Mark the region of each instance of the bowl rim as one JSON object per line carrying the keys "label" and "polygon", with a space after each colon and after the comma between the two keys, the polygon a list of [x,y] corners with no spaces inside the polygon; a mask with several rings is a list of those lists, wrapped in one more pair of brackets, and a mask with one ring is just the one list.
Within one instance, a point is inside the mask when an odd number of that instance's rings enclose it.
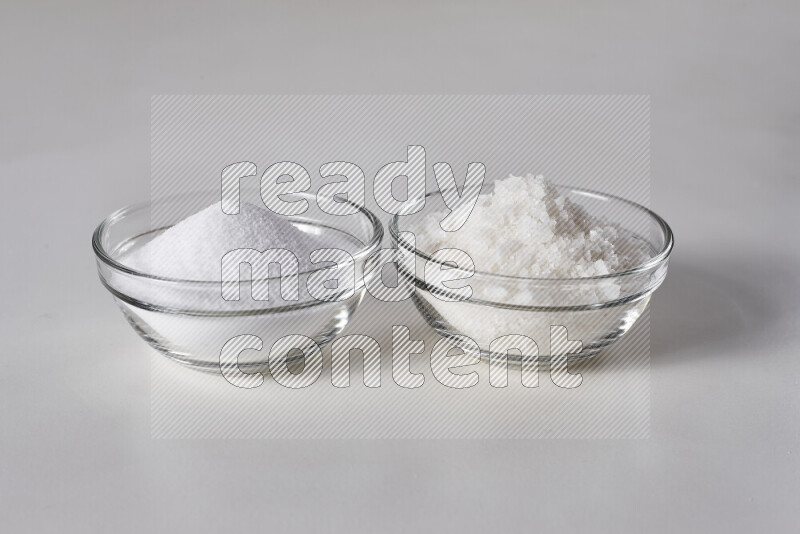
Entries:
{"label": "bowl rim", "polygon": [[[112,269],[121,272],[134,276],[163,282],[201,285],[206,284],[220,285],[220,280],[195,280],[161,276],[135,269],[112,258],[102,245],[101,238],[105,230],[113,223],[137,211],[148,209],[156,202],[170,202],[185,196],[218,193],[210,191],[193,191],[168,196],[161,199],[136,203],[116,210],[99,223],[92,234],[92,248],[97,258]],[[383,225],[376,215],[366,208],[348,200],[341,201],[357,208],[359,214],[365,216],[371,227],[371,235],[368,242],[351,255],[355,261],[365,259],[381,246],[384,235]],[[293,276],[299,277],[331,268],[329,264],[299,272]],[[294,196],[316,201],[318,195],[308,192],[297,192]],[[281,276],[273,276],[265,278],[240,280],[245,283],[274,280],[282,278]],[[173,225],[151,229],[147,232],[129,238],[135,238],[151,232],[168,229]],[[294,216],[284,216],[289,220],[297,221],[302,220],[302,214]],[[357,214],[354,213],[340,217],[349,217]]]}
{"label": "bowl rim", "polygon": [[[674,246],[674,235],[668,223],[656,213],[648,208],[625,198],[594,190],[561,184],[553,184],[557,190],[576,193],[606,201],[610,200],[623,203],[642,211],[658,224],[664,237],[664,245],[656,255],[644,263],[622,271],[589,277],[552,278],[544,277],[526,277],[475,270],[473,275],[490,280],[501,282],[530,282],[555,283],[583,283],[591,281],[614,279],[632,275],[648,271],[662,264],[669,258]],[[392,215],[388,225],[388,230],[392,240],[399,246],[403,246],[399,235],[401,231],[398,225],[400,217],[412,214],[407,212]],[[423,260],[437,264],[441,267],[452,268],[452,265],[432,259],[430,255],[415,247],[413,253]],[[417,200],[417,204],[423,200],[433,196],[441,196],[443,192],[433,191]],[[448,192],[454,190],[450,188],[444,191]],[[404,248],[410,251],[410,246]]]}

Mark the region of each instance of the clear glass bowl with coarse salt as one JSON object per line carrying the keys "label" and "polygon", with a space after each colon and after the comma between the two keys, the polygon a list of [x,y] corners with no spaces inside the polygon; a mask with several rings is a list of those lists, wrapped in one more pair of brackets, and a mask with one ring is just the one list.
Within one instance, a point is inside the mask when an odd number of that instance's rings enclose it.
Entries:
{"label": "clear glass bowl with coarse salt", "polygon": [[[237,336],[246,335],[258,336],[263,342],[262,350],[245,350],[239,354],[238,365],[243,373],[267,372],[270,348],[280,338],[290,335],[305,336],[321,346],[334,338],[345,326],[360,304],[365,291],[364,262],[380,246],[384,233],[380,221],[368,210],[357,206],[357,212],[346,216],[328,214],[319,208],[314,195],[296,194],[296,198],[307,198],[309,207],[304,214],[286,217],[294,227],[335,248],[347,251],[354,260],[354,285],[345,293],[321,301],[309,293],[309,277],[331,267],[331,263],[315,264],[313,269],[297,272],[299,295],[289,300],[282,300],[280,275],[256,280],[243,277],[239,286],[244,300],[231,302],[221,297],[221,279],[194,280],[160,276],[134,268],[125,262],[133,252],[182,220],[188,206],[207,206],[219,199],[219,190],[213,192],[186,194],[120,209],[101,222],[93,234],[92,242],[100,280],[111,294],[130,325],[147,343],[171,359],[193,368],[220,373],[220,352],[227,341]],[[269,284],[269,300],[250,299],[253,282]],[[152,222],[157,218],[159,222],[155,229]]]}
{"label": "clear glass bowl with coarse salt", "polygon": [[[673,243],[673,234],[668,224],[654,212],[636,203],[615,196],[573,187],[555,186],[559,194],[582,209],[582,213],[610,224],[626,235],[629,243],[644,250],[641,263],[621,271],[591,277],[541,278],[482,272],[478,264],[471,270],[430,256],[437,250],[421,250],[415,239],[408,236],[424,233],[432,213],[449,212],[439,191],[426,195],[424,208],[416,213],[395,215],[389,223],[389,233],[397,249],[399,275],[416,286],[412,299],[418,310],[431,327],[467,352],[475,352],[477,345],[482,359],[507,358],[510,364],[535,360],[546,362],[551,360],[551,327],[565,326],[569,340],[581,341],[580,348],[565,356],[569,359],[592,356],[613,344],[625,335],[645,310],[653,293],[665,279]],[[510,347],[501,343],[493,345],[493,341],[509,335],[521,335],[533,340],[535,344],[520,345],[523,349],[496,351],[497,347]],[[425,276],[446,271],[448,279],[462,279],[441,284],[441,278],[432,283]],[[446,288],[470,286],[472,291],[469,299]]]}

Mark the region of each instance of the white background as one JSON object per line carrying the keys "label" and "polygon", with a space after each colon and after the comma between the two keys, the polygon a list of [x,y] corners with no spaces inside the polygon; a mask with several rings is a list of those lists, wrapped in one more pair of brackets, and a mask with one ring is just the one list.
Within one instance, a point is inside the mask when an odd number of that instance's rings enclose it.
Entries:
{"label": "white background", "polygon": [[[800,10],[794,2],[619,2],[603,9],[589,2],[396,4],[297,2],[270,7],[196,2],[143,3],[51,2],[5,2],[0,24],[0,172],[3,182],[2,353],[0,383],[0,530],[14,532],[287,530],[324,531],[375,531],[552,529],[601,532],[792,531],[799,523],[800,457],[798,326],[798,225],[800,113]],[[150,350],[132,332],[97,281],[89,239],[95,224],[114,209],[149,197],[149,96],[168,93],[631,93],[652,95],[652,206],[673,225],[677,241],[670,274],[652,303],[651,439],[624,441],[160,441],[150,439]]]}

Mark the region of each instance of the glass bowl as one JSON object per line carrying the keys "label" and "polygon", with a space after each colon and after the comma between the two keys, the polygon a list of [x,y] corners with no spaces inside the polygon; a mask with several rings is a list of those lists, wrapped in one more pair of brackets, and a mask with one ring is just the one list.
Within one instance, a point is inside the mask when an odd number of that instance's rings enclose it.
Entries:
{"label": "glass bowl", "polygon": [[240,301],[227,301],[221,297],[221,280],[184,280],[157,276],[136,270],[125,264],[125,256],[177,223],[187,215],[186,206],[205,207],[219,199],[219,191],[176,196],[118,210],[102,222],[94,232],[92,241],[100,280],[112,295],[131,326],[150,345],[173,360],[194,368],[220,373],[220,352],[227,341],[239,335],[256,335],[263,341],[262,351],[244,350],[239,356],[239,367],[244,373],[267,372],[270,347],[280,338],[289,335],[304,335],[321,346],[333,339],[345,326],[361,302],[365,290],[364,262],[380,246],[384,233],[380,221],[369,211],[359,206],[356,213],[345,216],[332,215],[320,210],[313,194],[295,194],[308,200],[309,209],[301,215],[287,217],[288,221],[301,231],[316,235],[333,248],[345,250],[354,258],[355,288],[326,300],[318,300],[309,293],[308,278],[330,267],[331,262],[298,274],[298,299],[283,300],[279,288],[280,281],[278,276],[257,280],[269,284],[269,300],[255,300],[250,297],[254,280],[244,279],[240,282]]}
{"label": "glass bowl", "polygon": [[[509,364],[537,359],[544,362],[551,360],[550,339],[552,326],[565,326],[569,340],[581,341],[581,349],[567,356],[571,358],[588,357],[608,347],[623,336],[646,309],[652,294],[665,278],[673,242],[672,230],[661,217],[643,206],[615,196],[572,187],[558,186],[559,192],[583,208],[587,214],[618,226],[619,231],[646,250],[649,260],[623,272],[584,278],[532,278],[480,272],[480,266],[475,266],[474,273],[431,258],[432,251],[418,250],[408,233],[413,234],[430,212],[448,212],[439,191],[426,195],[424,208],[417,213],[395,215],[390,221],[389,232],[397,250],[399,275],[416,286],[411,299],[427,323],[441,335],[449,338],[467,352],[475,352],[475,345],[464,340],[463,335],[476,343],[484,359],[507,356],[490,352],[491,342],[499,337],[514,334],[527,336],[537,343],[532,355],[510,350],[507,355]],[[425,266],[428,261],[435,263],[433,273],[446,266],[449,270],[448,278],[467,278],[459,284],[472,286],[472,295],[466,300],[442,288],[441,283],[425,283]],[[451,288],[460,283],[451,282]]]}

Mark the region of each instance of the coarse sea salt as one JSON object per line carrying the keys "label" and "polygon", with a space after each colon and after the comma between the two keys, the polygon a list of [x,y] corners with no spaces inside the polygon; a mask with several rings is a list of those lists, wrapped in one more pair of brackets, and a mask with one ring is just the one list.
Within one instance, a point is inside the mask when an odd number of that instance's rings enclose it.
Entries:
{"label": "coarse sea salt", "polygon": [[[524,177],[513,176],[496,181],[493,192],[480,195],[473,211],[464,226],[456,232],[444,232],[438,224],[443,215],[435,212],[427,216],[416,230],[417,248],[427,254],[445,248],[462,250],[472,258],[476,272],[505,275],[516,278],[485,277],[478,274],[467,280],[473,290],[472,297],[465,301],[445,302],[427,291],[418,291],[415,297],[441,317],[445,330],[469,336],[485,350],[494,339],[511,334],[521,334],[534,339],[539,345],[539,355],[549,355],[551,326],[565,326],[571,339],[591,343],[620,328],[620,320],[631,322],[643,311],[649,299],[641,299],[609,307],[584,306],[612,302],[621,297],[621,282],[614,278],[591,278],[624,271],[642,264],[650,258],[650,251],[645,242],[615,224],[589,215],[584,208],[567,198],[541,176],[528,175]],[[569,284],[554,285],[548,280],[537,281],[532,279],[571,279]],[[541,310],[542,305],[553,309]],[[488,307],[482,301],[494,304]]]}
{"label": "coarse sea salt", "polygon": [[628,269],[646,260],[646,252],[619,231],[617,226],[588,215],[582,207],[569,200],[540,175],[513,176],[495,181],[494,192],[480,195],[473,211],[464,226],[456,232],[445,232],[439,225],[442,215],[430,214],[417,234],[417,246],[424,251],[434,251],[445,247],[462,250],[472,257],[477,271],[483,272],[533,278],[580,278],[604,275]]}

